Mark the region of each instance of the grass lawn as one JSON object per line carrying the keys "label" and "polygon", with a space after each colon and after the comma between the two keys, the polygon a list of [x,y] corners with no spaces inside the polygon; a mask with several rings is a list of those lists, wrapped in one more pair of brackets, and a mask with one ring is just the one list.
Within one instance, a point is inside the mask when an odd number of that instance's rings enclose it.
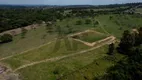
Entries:
{"label": "grass lawn", "polygon": [[[39,64],[22,69],[18,71],[21,75],[23,80],[55,80],[61,78],[60,80],[83,80],[82,77],[86,75],[90,80],[94,77],[91,74],[92,78],[91,76],[90,78],[88,73],[92,73],[93,71],[93,75],[97,76],[97,74],[104,74],[104,73],[108,67],[112,66],[114,63],[114,61],[108,61],[103,58],[108,55],[106,54],[105,54],[107,50],[107,46],[103,46],[105,47],[102,47],[93,51],[84,54],[78,55],[77,55],[73,57],[66,58],[55,62],[48,62]],[[98,62],[99,66],[97,66],[93,61]],[[119,59],[121,58],[119,55]]]}
{"label": "grass lawn", "polygon": [[79,39],[83,41],[91,43],[97,41],[101,40],[107,37],[105,34],[97,33],[91,32],[87,32],[89,33],[84,33],[80,35],[78,35],[77,39]]}
{"label": "grass lawn", "polygon": [[[138,28],[138,27],[142,26],[142,22],[141,24],[142,20],[142,18],[140,17],[135,16],[137,15],[121,15],[114,14],[110,15],[101,15],[96,17],[96,18],[100,23],[101,24],[97,27],[95,27],[95,30],[101,32],[106,33],[104,34],[108,34],[108,33],[112,35],[113,35],[119,39],[120,39],[122,34],[124,31],[125,30],[130,30],[134,28]],[[115,23],[116,21],[120,23],[120,25],[118,25]],[[113,16],[113,17],[110,21],[110,18],[108,17]]]}
{"label": "grass lawn", "polygon": [[[90,80],[94,80],[96,77],[104,75],[107,69],[108,68],[114,65],[116,61],[117,61],[123,58],[124,56],[120,54],[116,54],[112,56],[105,55],[107,56],[103,56],[97,59],[96,59],[91,63],[87,65],[82,68],[79,69],[64,76],[60,77],[60,80],[87,80],[85,79]],[[113,59],[114,58],[116,59]]]}
{"label": "grass lawn", "polygon": [[[32,50],[20,55],[17,55],[13,57],[2,61],[2,62],[7,64],[13,69],[17,68],[25,64],[31,63],[32,62],[39,61],[47,59],[56,57],[65,55],[72,54],[76,52],[78,52],[82,50],[87,50],[85,49],[91,48],[79,42],[73,40],[69,40],[70,42],[71,43],[67,42],[66,41],[66,44],[64,40],[61,40],[61,44],[58,40],[57,42],[55,41],[49,45],[46,45],[40,48]],[[66,50],[69,48],[65,45],[68,45],[71,44],[71,49],[73,50]],[[59,50],[55,52],[54,49],[56,49],[56,51],[59,47]],[[76,45],[73,45],[74,44]]]}
{"label": "grass lawn", "polygon": [[137,8],[136,11],[138,13],[142,13],[142,8]]}
{"label": "grass lawn", "polygon": [[33,30],[28,31],[25,37],[26,38],[21,38],[21,34],[20,34],[16,36],[14,36],[14,38],[12,42],[3,44],[0,44],[0,58],[16,54],[18,54],[24,51],[28,50],[32,48],[34,48],[49,42],[53,40],[54,40],[54,39],[56,36],[56,34],[49,35],[51,34],[46,33],[46,30],[44,26],[41,26],[40,28]]}

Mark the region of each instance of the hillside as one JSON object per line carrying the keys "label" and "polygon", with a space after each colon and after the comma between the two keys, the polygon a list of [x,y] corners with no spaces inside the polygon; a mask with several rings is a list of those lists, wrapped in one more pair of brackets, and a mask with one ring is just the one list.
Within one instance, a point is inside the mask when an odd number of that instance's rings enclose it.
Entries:
{"label": "hillside", "polygon": [[[11,30],[18,31],[16,35],[12,35],[12,41],[4,43],[0,42],[0,80],[5,80],[9,79],[14,80],[94,80],[105,75],[111,67],[114,67],[120,61],[125,59],[132,55],[123,54],[116,49],[122,41],[124,36],[124,32],[130,32],[127,40],[128,40],[129,44],[134,42],[129,42],[129,40],[133,39],[130,34],[135,31],[140,32],[139,28],[142,27],[142,15],[135,13],[127,13],[125,12],[128,8],[137,6],[138,4],[131,6],[129,6],[133,4],[125,4],[118,8],[118,5],[112,5],[108,7],[97,9],[91,7],[83,9],[78,10],[74,9],[67,9],[61,8],[61,10],[55,9],[44,9],[46,10],[34,9],[32,13],[32,11],[26,10],[22,13],[16,15],[16,13],[22,12],[22,8],[12,13],[17,17],[14,18],[8,13],[14,10],[7,9],[9,10],[4,10],[8,16],[9,20],[4,18],[4,15],[2,20],[8,20],[10,23],[13,19],[17,21],[16,18],[26,20],[30,18],[32,20],[28,20],[29,24],[21,24],[22,21],[14,23],[7,24],[7,28],[3,27],[3,30],[1,27],[1,32],[3,31],[7,33],[11,32]],[[113,44],[114,49],[112,55],[108,54],[110,48],[110,44]],[[32,23],[37,23],[36,28],[31,29],[31,27],[25,27],[23,26],[34,24]],[[140,12],[140,8],[136,8],[136,12]],[[20,16],[27,13],[29,15]],[[132,50],[140,46],[136,46]],[[11,24],[14,25],[12,28],[12,26],[10,27]],[[42,23],[43,20],[46,23]],[[19,25],[16,28],[15,25]],[[2,35],[5,33],[0,33]],[[136,35],[139,36],[141,35]]]}

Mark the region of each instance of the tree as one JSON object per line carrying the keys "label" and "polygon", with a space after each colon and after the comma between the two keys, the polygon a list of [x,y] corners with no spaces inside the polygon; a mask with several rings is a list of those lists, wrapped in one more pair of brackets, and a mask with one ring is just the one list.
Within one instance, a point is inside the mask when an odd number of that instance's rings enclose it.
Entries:
{"label": "tree", "polygon": [[137,41],[138,39],[138,44],[142,44],[142,28],[141,26],[138,30],[138,36]]}
{"label": "tree", "polygon": [[113,16],[110,16],[109,19],[112,20]]}
{"label": "tree", "polygon": [[111,55],[114,53],[114,49],[115,49],[114,43],[112,43],[109,45],[109,49],[108,54]]}
{"label": "tree", "polygon": [[80,21],[79,19],[77,22],[76,20],[76,25],[81,25],[82,23],[81,19]]}
{"label": "tree", "polygon": [[85,22],[85,24],[90,24],[91,22],[91,20],[90,19],[86,19]]}
{"label": "tree", "polygon": [[134,56],[129,56],[125,58],[118,62],[117,63],[116,65],[108,69],[106,74],[103,76],[96,79],[101,80],[141,80],[142,78],[142,48],[140,47],[136,48],[136,49],[132,51],[133,55]]}
{"label": "tree", "polygon": [[13,39],[12,35],[8,34],[5,34],[1,36],[0,39],[2,43],[5,43],[13,41]]}
{"label": "tree", "polygon": [[135,37],[133,36],[132,35],[127,29],[125,32],[124,30],[123,37],[121,39],[120,44],[119,42],[118,52],[126,54],[125,53],[127,52],[128,55],[128,53],[133,46],[134,46],[135,42]]}
{"label": "tree", "polygon": [[99,25],[99,22],[97,21],[94,22],[94,27],[96,27],[96,25]]}

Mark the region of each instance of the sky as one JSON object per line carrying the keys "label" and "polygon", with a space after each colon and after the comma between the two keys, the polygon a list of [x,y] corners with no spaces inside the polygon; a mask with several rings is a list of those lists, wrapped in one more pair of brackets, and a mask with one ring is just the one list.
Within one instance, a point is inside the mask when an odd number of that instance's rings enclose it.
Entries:
{"label": "sky", "polygon": [[38,4],[51,5],[86,5],[84,4],[96,5],[111,4],[123,3],[138,2],[142,2],[142,0],[0,0],[0,4],[23,4],[32,5],[30,4],[34,5]]}

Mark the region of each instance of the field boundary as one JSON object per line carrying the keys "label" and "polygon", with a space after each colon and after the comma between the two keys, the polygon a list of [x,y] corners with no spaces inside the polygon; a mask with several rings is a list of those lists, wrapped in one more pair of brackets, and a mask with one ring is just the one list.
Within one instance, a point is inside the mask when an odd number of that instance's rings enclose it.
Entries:
{"label": "field boundary", "polygon": [[104,34],[93,30],[88,30],[81,32],[70,35],[68,36],[70,37],[76,41],[80,42],[88,46],[92,47],[103,42],[108,40],[115,39],[115,37],[113,36],[109,36],[105,38],[98,41],[92,42],[92,43],[78,39],[72,37],[80,35],[82,34],[91,32],[99,34]]}

